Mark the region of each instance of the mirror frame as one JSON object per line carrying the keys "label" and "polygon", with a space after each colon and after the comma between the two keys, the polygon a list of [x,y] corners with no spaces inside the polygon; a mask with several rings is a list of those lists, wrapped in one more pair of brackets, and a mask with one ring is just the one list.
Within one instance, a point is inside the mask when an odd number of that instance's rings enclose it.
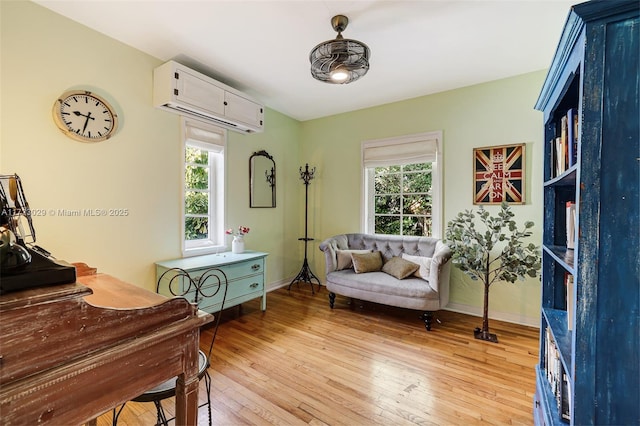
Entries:
{"label": "mirror frame", "polygon": [[[252,154],[249,159],[249,208],[276,208],[276,165],[273,157],[264,150],[260,150]],[[258,157],[265,157],[272,162],[271,171],[265,170],[265,178],[268,184],[271,188],[271,205],[255,205],[254,198],[254,178],[261,178],[257,176],[253,176],[254,168],[254,161]]]}

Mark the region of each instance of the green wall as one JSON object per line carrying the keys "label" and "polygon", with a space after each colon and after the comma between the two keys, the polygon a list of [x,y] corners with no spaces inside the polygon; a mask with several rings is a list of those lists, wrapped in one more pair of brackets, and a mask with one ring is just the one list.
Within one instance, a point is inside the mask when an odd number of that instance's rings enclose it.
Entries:
{"label": "green wall", "polygon": [[[21,178],[31,207],[47,213],[34,217],[38,244],[52,252],[56,257],[70,262],[83,261],[101,271],[150,289],[155,288],[154,262],[181,256],[180,244],[181,178],[182,160],[179,116],[152,107],[152,70],[163,62],[33,3],[24,1],[1,1],[0,6],[1,32],[0,173],[18,173]],[[276,282],[297,272],[298,258],[283,248],[297,238],[299,194],[290,184],[296,176],[286,176],[298,163],[299,122],[267,108],[265,133],[250,136],[229,131],[227,149],[227,225],[237,227],[240,223],[252,228],[246,239],[247,247],[271,252],[267,262],[267,281]],[[86,88],[103,96],[115,106],[121,122],[119,130],[111,140],[94,144],[77,143],[62,134],[52,121],[52,105],[62,92],[78,88]],[[248,159],[252,152],[266,149],[277,161],[279,178],[276,209],[249,209]],[[124,208],[130,210],[127,217],[71,217],[60,215],[59,210],[98,209]]]}
{"label": "green wall", "polygon": [[[124,280],[150,289],[155,285],[153,262],[180,256],[180,205],[181,159],[178,116],[152,108],[152,69],[164,62],[27,1],[1,1],[0,6],[0,173],[19,173],[33,209],[128,208],[128,217],[64,217],[56,214],[33,217],[39,244],[66,261],[84,261]],[[248,248],[269,252],[267,278],[270,285],[288,284],[301,266],[304,246],[297,239],[304,234],[304,188],[297,169],[307,163],[318,168],[310,187],[310,236],[317,239],[309,246],[310,261],[314,272],[324,279],[324,262],[317,246],[322,239],[338,233],[359,231],[361,190],[360,145],[361,141],[439,130],[444,132],[444,223],[462,209],[472,208],[472,147],[527,142],[527,205],[513,207],[519,221],[534,220],[535,242],[541,241],[541,160],[542,117],[532,108],[544,76],[544,71],[301,123],[267,107],[265,133],[248,135],[229,132],[227,152],[227,227],[248,226],[252,229],[246,240]],[[78,88],[92,89],[114,103],[121,118],[121,127],[113,139],[99,144],[84,144],[72,141],[57,130],[50,115],[53,103],[63,91]],[[513,284],[497,284],[491,289],[491,316],[536,325],[539,307],[539,280]],[[277,209],[248,209],[248,157],[262,148],[274,156],[277,164]],[[482,301],[481,285],[453,271],[450,309],[479,314]]]}
{"label": "green wall", "polygon": [[[533,241],[539,244],[541,240],[542,198],[540,169],[542,162],[542,115],[532,109],[545,75],[543,71],[515,77],[310,121],[302,122],[302,140],[301,161],[317,167],[317,177],[310,187],[310,234],[319,240],[344,232],[361,232],[361,141],[441,130],[443,134],[444,180],[444,225],[460,211],[473,208],[472,161],[473,148],[526,142],[526,205],[512,206],[518,222],[535,221]],[[494,317],[537,325],[540,284],[538,278],[515,284],[498,283],[491,287],[490,308]],[[481,313],[483,287],[455,269],[452,274],[450,309],[473,313]],[[318,249],[314,246],[312,266],[324,280],[324,261]]]}

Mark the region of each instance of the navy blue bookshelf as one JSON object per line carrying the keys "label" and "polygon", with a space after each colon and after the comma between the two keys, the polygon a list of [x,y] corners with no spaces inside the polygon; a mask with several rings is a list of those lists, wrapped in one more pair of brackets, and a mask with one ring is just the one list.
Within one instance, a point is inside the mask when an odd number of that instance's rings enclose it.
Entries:
{"label": "navy blue bookshelf", "polygon": [[[536,392],[534,400],[534,420],[536,425],[572,424],[577,425],[640,425],[640,203],[639,192],[640,170],[640,108],[640,35],[639,2],[635,0],[593,0],[573,6],[569,12],[558,46],[535,108],[544,113],[544,182],[543,251],[539,362],[536,368]],[[577,157],[574,164],[558,167],[557,140],[567,128],[561,124],[570,111],[577,114]],[[568,393],[555,392],[557,382],[549,378],[547,367],[559,365],[548,360],[550,343],[560,362]],[[567,201],[576,204],[576,236],[573,249],[567,249]],[[573,291],[567,291],[567,280],[573,279]],[[569,408],[565,419],[562,413],[563,405]]]}

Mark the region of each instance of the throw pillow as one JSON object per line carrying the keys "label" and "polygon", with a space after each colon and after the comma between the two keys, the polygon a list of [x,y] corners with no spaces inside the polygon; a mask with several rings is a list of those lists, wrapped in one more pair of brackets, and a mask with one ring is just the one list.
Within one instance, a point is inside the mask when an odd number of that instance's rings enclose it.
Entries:
{"label": "throw pillow", "polygon": [[360,273],[380,271],[383,265],[382,258],[380,250],[375,252],[371,252],[359,254],[360,253],[352,253],[351,255],[355,273],[359,274]]}
{"label": "throw pillow", "polygon": [[382,268],[382,272],[384,272],[395,277],[396,278],[401,280],[415,273],[420,267],[419,265],[415,263],[408,260],[402,259],[401,257],[393,256],[389,261],[384,264]]}
{"label": "throw pillow", "polygon": [[419,269],[414,273],[415,276],[423,279],[428,280],[430,275],[431,264],[432,258],[419,256],[410,255],[403,253],[402,258],[417,264],[419,265]]}
{"label": "throw pillow", "polygon": [[353,253],[371,253],[371,250],[344,250],[336,249],[337,259],[337,265],[336,270],[340,270],[352,268],[353,266],[351,255]]}

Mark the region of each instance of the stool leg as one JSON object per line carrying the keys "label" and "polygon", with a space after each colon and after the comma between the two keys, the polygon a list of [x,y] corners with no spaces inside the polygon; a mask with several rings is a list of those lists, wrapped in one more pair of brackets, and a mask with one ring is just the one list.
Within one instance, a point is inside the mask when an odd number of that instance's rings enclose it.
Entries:
{"label": "stool leg", "polygon": [[211,378],[207,370],[205,373],[205,385],[207,393],[207,400],[209,419],[209,426],[212,426],[212,419],[211,398]]}
{"label": "stool leg", "polygon": [[126,404],[127,403],[121,405],[119,409],[113,408],[112,413],[113,417],[112,418],[112,426],[117,426],[118,419],[124,408]]}
{"label": "stool leg", "polygon": [[162,406],[160,401],[154,401],[155,406],[156,404],[157,414],[157,426],[168,426],[168,422]]}

